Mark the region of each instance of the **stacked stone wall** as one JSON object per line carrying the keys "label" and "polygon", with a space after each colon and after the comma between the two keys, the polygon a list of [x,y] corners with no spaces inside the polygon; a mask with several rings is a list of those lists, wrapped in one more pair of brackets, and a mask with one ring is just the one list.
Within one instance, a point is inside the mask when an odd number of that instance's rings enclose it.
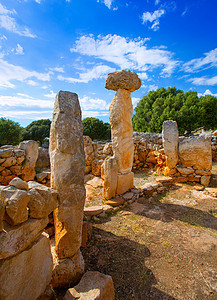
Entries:
{"label": "stacked stone wall", "polygon": [[19,299],[37,299],[45,290],[51,281],[53,264],[49,238],[47,234],[43,232],[49,221],[48,216],[58,205],[58,195],[56,191],[32,181],[26,182],[17,177],[12,180],[8,186],[0,185],[0,280],[1,284],[0,291],[0,299],[6,300]]}

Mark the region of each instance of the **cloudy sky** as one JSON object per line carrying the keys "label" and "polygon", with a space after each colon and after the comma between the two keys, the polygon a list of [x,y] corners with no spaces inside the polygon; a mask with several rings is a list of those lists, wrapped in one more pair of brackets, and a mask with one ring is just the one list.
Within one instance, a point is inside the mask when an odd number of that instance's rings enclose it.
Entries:
{"label": "cloudy sky", "polygon": [[134,71],[138,74],[142,81],[142,87],[131,95],[134,105],[151,90],[163,87],[174,86],[185,91],[196,90],[200,95],[207,94],[217,95],[217,0],[211,0],[125,0],[0,0],[0,117],[5,117],[19,122],[24,127],[34,120],[44,118],[52,118],[53,105],[56,93],[60,90],[65,90],[77,93],[79,97],[82,109],[83,117],[92,116],[108,122],[108,108],[115,92],[104,89],[106,75],[110,72],[122,69]]}

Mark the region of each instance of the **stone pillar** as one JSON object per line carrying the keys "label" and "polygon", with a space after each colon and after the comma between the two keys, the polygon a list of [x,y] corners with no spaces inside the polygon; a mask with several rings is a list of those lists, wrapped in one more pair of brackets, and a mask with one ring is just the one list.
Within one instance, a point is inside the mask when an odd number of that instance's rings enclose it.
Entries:
{"label": "stone pillar", "polygon": [[[141,82],[136,73],[122,70],[120,71],[108,74],[105,87],[110,90],[115,90],[117,92],[113,99],[109,109],[109,116],[111,127],[112,139],[112,143],[114,156],[107,161],[105,163],[104,197],[108,199],[116,194],[121,194],[133,187],[133,180],[134,176],[132,171],[133,162],[134,146],[132,137],[133,133],[132,121],[133,107],[130,93],[141,87]],[[113,167],[117,165],[117,168]],[[113,181],[117,180],[116,183]]]}
{"label": "stone pillar", "polygon": [[51,187],[55,189],[59,192],[59,207],[54,211],[54,215],[56,252],[59,258],[65,258],[74,256],[78,251],[81,245],[83,217],[83,211],[85,199],[84,174],[85,166],[85,158],[83,140],[83,125],[81,119],[81,111],[77,94],[69,92],[59,91],[56,97],[50,135],[50,145],[51,175]]}
{"label": "stone pillar", "polygon": [[23,164],[23,175],[20,177],[25,181],[29,181],[34,180],[36,174],[35,171],[36,162],[38,158],[38,144],[36,141],[30,140],[26,140],[28,141],[23,141],[19,144],[19,148],[25,151],[26,157],[25,155],[25,160]]}
{"label": "stone pillar", "polygon": [[179,136],[178,129],[176,121],[168,120],[163,122],[162,138],[163,142],[164,152],[166,156],[167,161],[167,165],[170,169],[175,168],[175,167],[178,162],[178,152]]}

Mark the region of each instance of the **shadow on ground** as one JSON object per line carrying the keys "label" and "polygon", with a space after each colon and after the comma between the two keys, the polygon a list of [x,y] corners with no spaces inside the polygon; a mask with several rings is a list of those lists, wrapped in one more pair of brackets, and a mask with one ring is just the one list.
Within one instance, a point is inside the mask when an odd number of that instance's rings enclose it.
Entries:
{"label": "shadow on ground", "polygon": [[151,255],[149,249],[145,246],[130,240],[124,237],[120,237],[95,227],[93,227],[94,232],[93,237],[87,246],[88,247],[82,249],[82,253],[85,261],[87,270],[98,271],[112,276],[114,282],[116,299],[119,300],[128,300],[135,299],[139,300],[150,299],[156,299],[169,300],[176,299],[154,287],[157,283],[156,279],[151,270],[146,267],[145,262],[146,257]]}

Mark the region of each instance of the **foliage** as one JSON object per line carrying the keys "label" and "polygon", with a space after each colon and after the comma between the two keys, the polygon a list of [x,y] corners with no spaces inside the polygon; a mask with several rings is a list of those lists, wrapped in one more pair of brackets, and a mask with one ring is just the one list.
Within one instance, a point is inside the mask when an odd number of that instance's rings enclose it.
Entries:
{"label": "foliage", "polygon": [[103,123],[103,121],[93,117],[88,117],[84,119],[83,120],[84,129],[83,134],[88,136],[92,139],[101,140],[110,140],[111,138],[111,128],[109,123]]}
{"label": "foliage", "polygon": [[0,118],[0,146],[5,145],[18,145],[22,138],[21,134],[22,128],[19,123],[13,121],[5,118]]}
{"label": "foliage", "polygon": [[162,125],[165,120],[173,120],[177,121],[179,132],[183,134],[185,130],[190,131],[196,130],[197,128],[202,127],[206,130],[211,129],[217,129],[217,98],[213,96],[208,95],[198,98],[197,92],[191,91],[185,93],[181,90],[177,90],[175,87],[171,87],[166,90],[165,88],[158,89],[155,91],[150,91],[148,95],[142,98],[135,109],[136,113],[133,117],[133,126],[135,131],[154,132],[162,132]]}
{"label": "foliage", "polygon": [[43,119],[35,121],[34,121],[29,124],[22,132],[23,141],[24,140],[33,140],[38,141],[41,143],[42,143],[44,139],[49,137],[50,133],[50,129],[51,121],[48,119]]}

